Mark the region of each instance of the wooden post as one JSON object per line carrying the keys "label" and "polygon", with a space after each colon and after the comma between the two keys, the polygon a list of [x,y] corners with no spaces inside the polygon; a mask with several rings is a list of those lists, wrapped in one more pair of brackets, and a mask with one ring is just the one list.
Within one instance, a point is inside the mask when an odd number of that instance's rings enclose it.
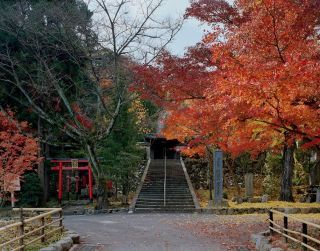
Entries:
{"label": "wooden post", "polygon": [[212,201],[213,201],[213,156],[211,152],[207,149],[208,163],[209,173],[208,171],[209,179],[209,200]]}
{"label": "wooden post", "polygon": [[[270,227],[274,228],[273,227],[273,221],[272,223],[273,219],[273,213],[270,209],[269,213],[270,225]],[[272,235],[274,231],[270,228],[270,234]]]}
{"label": "wooden post", "polygon": [[15,200],[14,191],[9,192],[11,193],[11,207],[14,208],[15,206]]}
{"label": "wooden post", "polygon": [[[24,234],[24,221],[23,210],[24,209],[20,208],[20,220],[21,224],[19,228],[19,236],[23,236]],[[22,237],[19,241],[19,246],[21,246],[20,251],[24,251],[24,238]]]}
{"label": "wooden post", "polygon": [[62,195],[63,183],[62,184],[63,180],[62,174],[63,176],[62,168],[63,170],[62,162],[59,162],[59,182],[58,186],[59,184],[58,198],[60,205],[62,201]]}
{"label": "wooden post", "polygon": [[[43,227],[41,230],[41,235],[43,235],[45,234],[45,230],[44,226],[45,224],[45,220],[43,216],[41,219],[41,227]],[[45,243],[45,236],[43,236],[41,239],[42,244],[44,241]]]}
{"label": "wooden post", "polygon": [[92,183],[93,183],[92,180],[92,172],[90,164],[88,168],[88,172],[89,178],[88,176],[89,180],[89,198],[92,203],[93,198],[92,187],[93,186]]}
{"label": "wooden post", "polygon": [[67,192],[68,202],[70,200],[70,196],[71,184],[71,178],[68,174],[67,179],[67,190],[68,194]]}
{"label": "wooden post", "polygon": [[79,181],[80,179],[78,174],[75,178],[75,183],[77,184],[75,184],[76,198],[78,201],[79,197]]}
{"label": "wooden post", "polygon": [[62,210],[60,211],[59,212],[59,216],[60,220],[59,223],[59,227],[62,227],[61,230],[61,235],[63,233],[63,214]]}
{"label": "wooden post", "polygon": [[[284,228],[287,229],[288,229],[288,217],[286,216],[284,216]],[[285,242],[287,243],[288,242],[288,238],[286,236],[285,238]],[[287,230],[284,230],[284,233],[287,234],[288,234]]]}
{"label": "wooden post", "polygon": [[[306,235],[307,235],[307,225],[306,223],[302,223],[302,233]],[[305,244],[307,244],[308,240],[308,238],[304,236],[303,235],[302,242]],[[302,246],[302,250],[306,251],[308,249],[304,246]]]}

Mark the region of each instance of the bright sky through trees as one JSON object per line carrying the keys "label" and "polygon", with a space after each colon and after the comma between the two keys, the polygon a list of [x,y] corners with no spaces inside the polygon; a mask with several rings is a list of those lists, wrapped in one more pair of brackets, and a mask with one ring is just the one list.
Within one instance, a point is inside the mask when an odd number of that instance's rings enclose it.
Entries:
{"label": "bright sky through trees", "polygon": [[[182,55],[184,52],[185,47],[188,47],[193,45],[200,41],[203,35],[203,31],[207,27],[194,19],[189,18],[189,19],[185,21],[182,28],[175,38],[173,42],[168,47],[172,53]],[[190,5],[188,0],[173,0],[169,1],[166,1],[160,11],[160,14],[166,16],[168,15],[174,18],[176,17],[183,16],[186,8]]]}

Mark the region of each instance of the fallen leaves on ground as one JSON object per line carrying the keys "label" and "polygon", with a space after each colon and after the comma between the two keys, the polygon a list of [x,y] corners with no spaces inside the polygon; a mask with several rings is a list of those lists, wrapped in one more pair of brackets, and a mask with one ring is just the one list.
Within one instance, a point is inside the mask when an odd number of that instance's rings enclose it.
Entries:
{"label": "fallen leaves on ground", "polygon": [[250,250],[255,250],[253,243],[251,243],[250,238],[251,234],[260,232],[264,231],[268,229],[267,221],[267,216],[263,215],[243,215],[221,216],[212,216],[212,215],[200,220],[195,220],[192,218],[182,222],[169,222],[177,227],[193,233],[195,235],[205,238],[210,238],[215,240],[222,246],[227,250],[237,250],[242,247],[244,247]]}

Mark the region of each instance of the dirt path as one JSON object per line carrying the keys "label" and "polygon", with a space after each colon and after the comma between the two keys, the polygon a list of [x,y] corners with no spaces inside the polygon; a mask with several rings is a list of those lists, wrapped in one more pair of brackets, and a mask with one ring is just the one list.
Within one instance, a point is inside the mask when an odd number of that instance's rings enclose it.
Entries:
{"label": "dirt path", "polygon": [[242,247],[253,251],[250,241],[250,234],[256,232],[263,231],[266,227],[265,216],[258,215],[238,216],[222,216],[195,214],[109,214],[107,215],[83,216],[67,216],[65,220],[66,227],[80,233],[84,240],[84,244],[79,246],[76,250],[91,250],[142,251],[146,250],[154,251],[161,250],[196,251],[209,250],[214,251],[237,250]]}

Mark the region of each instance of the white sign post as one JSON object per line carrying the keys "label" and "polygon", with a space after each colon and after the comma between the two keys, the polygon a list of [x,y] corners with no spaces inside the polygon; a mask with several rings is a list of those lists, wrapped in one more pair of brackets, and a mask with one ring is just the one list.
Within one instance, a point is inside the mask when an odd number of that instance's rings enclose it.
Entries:
{"label": "white sign post", "polygon": [[4,191],[9,192],[10,192],[11,196],[11,204],[12,208],[15,207],[15,198],[14,193],[15,191],[19,191],[21,190],[20,181],[20,176],[15,174],[9,173],[5,175],[4,182]]}
{"label": "white sign post", "polygon": [[11,205],[13,209],[15,206],[15,202],[14,191],[11,191]]}

